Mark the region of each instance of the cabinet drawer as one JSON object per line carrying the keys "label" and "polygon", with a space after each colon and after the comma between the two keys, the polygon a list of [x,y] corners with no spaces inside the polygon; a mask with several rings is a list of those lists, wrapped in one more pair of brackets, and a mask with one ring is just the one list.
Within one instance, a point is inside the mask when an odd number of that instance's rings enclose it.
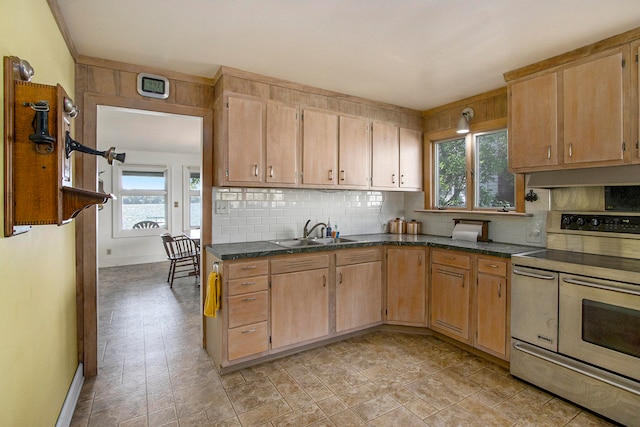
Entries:
{"label": "cabinet drawer", "polygon": [[234,328],[240,326],[267,320],[268,316],[268,291],[258,292],[229,297],[228,312],[228,318],[229,328]]}
{"label": "cabinet drawer", "polygon": [[446,251],[432,250],[432,262],[453,267],[464,269],[469,269],[471,264],[470,261],[470,256],[461,254],[458,252],[450,251]]}
{"label": "cabinet drawer", "polygon": [[251,355],[264,352],[268,350],[268,339],[267,322],[266,321],[228,330],[228,359],[232,360]]}
{"label": "cabinet drawer", "polygon": [[373,262],[381,260],[381,250],[378,248],[369,248],[365,249],[341,250],[336,252],[336,265],[339,266],[362,263]]}
{"label": "cabinet drawer", "polygon": [[280,259],[275,259],[271,261],[271,273],[274,274],[286,273],[324,268],[329,267],[329,255],[324,254],[322,255],[314,255],[306,256],[306,255]]}
{"label": "cabinet drawer", "polygon": [[260,261],[235,262],[228,264],[228,279],[234,279],[257,276],[264,275],[268,275],[268,260],[262,260]]}
{"label": "cabinet drawer", "polygon": [[228,295],[236,295],[265,290],[269,289],[268,288],[268,276],[260,276],[241,279],[229,280],[228,283]]}
{"label": "cabinet drawer", "polygon": [[485,273],[500,276],[506,276],[507,272],[507,262],[505,261],[486,258],[478,258],[478,273]]}

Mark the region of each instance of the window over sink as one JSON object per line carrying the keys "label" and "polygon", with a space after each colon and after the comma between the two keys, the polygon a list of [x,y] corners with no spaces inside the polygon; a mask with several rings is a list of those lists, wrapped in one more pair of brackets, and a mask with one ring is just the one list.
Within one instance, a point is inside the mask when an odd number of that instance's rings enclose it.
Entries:
{"label": "window over sink", "polygon": [[477,133],[471,133],[466,136],[433,141],[433,193],[432,208],[442,209],[480,211],[500,211],[509,212],[517,210],[517,206],[525,201],[518,201],[518,194],[524,193],[524,177],[508,172],[508,137],[507,128]]}

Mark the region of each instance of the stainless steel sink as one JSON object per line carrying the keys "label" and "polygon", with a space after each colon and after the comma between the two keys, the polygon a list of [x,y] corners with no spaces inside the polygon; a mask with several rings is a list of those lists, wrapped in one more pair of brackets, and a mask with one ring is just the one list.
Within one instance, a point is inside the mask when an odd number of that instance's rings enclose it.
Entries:
{"label": "stainless steel sink", "polygon": [[347,238],[342,238],[338,237],[334,238],[330,237],[325,237],[327,238],[322,238],[314,239],[314,241],[320,242],[320,243],[325,245],[332,244],[341,244],[354,243],[358,243],[359,241]]}
{"label": "stainless steel sink", "polygon": [[311,239],[287,239],[283,240],[273,241],[271,242],[284,247],[293,248],[302,247],[315,246],[319,246],[323,244]]}
{"label": "stainless steel sink", "polygon": [[339,244],[358,243],[358,241],[353,239],[345,238],[334,238],[329,237],[325,238],[300,238],[280,240],[273,241],[271,242],[284,247],[291,248],[306,247],[313,246],[317,246]]}

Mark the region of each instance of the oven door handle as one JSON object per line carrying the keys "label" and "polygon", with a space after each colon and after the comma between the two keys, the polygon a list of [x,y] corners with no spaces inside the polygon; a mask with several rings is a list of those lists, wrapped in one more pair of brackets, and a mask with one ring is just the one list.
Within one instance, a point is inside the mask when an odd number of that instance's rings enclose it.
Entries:
{"label": "oven door handle", "polygon": [[529,277],[545,280],[552,280],[556,279],[556,275],[545,275],[527,272],[521,270],[515,269],[512,270],[514,274]]}
{"label": "oven door handle", "polygon": [[633,295],[640,296],[640,291],[636,291],[622,288],[618,287],[612,286],[596,283],[575,279],[569,278],[563,278],[564,282],[571,284],[590,287],[605,290],[619,292]]}

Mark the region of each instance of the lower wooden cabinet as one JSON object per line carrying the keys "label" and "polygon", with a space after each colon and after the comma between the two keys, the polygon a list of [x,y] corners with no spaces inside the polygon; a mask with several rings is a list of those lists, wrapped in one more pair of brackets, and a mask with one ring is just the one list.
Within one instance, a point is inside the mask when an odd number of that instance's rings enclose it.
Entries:
{"label": "lower wooden cabinet", "polygon": [[329,255],[302,255],[280,260],[271,260],[271,348],[276,349],[305,342],[329,335]]}
{"label": "lower wooden cabinet", "polygon": [[476,292],[476,329],[475,346],[483,351],[504,359],[508,359],[509,321],[510,316],[509,309],[509,297],[510,293],[508,275],[509,261],[498,258],[478,256],[478,270]]}
{"label": "lower wooden cabinet", "polygon": [[[206,318],[206,347],[218,369],[224,372],[290,350],[385,323],[429,328],[500,358],[509,360],[509,259],[436,248],[413,246],[356,248],[322,252],[227,261],[220,264],[223,277],[221,307],[215,318]],[[215,258],[207,252],[205,260],[207,273],[211,272]]]}
{"label": "lower wooden cabinet", "polygon": [[428,321],[427,314],[427,278],[426,274],[428,262],[427,257],[427,249],[423,247],[396,247],[387,249],[387,302],[386,319],[388,323],[416,326],[426,326]]}
{"label": "lower wooden cabinet", "polygon": [[359,329],[381,323],[382,319],[382,275],[381,252],[379,248],[347,250],[336,252],[336,333]]}
{"label": "lower wooden cabinet", "polygon": [[470,325],[471,321],[470,302],[470,280],[471,256],[453,251],[433,250],[431,255],[432,259],[431,270],[431,328],[446,335],[451,336],[464,342],[470,343]]}

